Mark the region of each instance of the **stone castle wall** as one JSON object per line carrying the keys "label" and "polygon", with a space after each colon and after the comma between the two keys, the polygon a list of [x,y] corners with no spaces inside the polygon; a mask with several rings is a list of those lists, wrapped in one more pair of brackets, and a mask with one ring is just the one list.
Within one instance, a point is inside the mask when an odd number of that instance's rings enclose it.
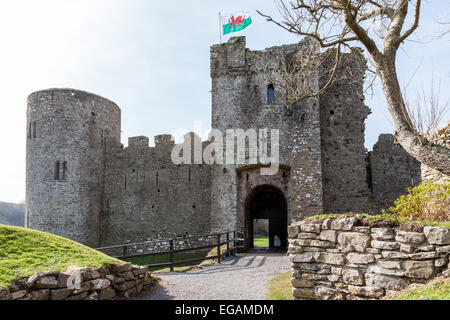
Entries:
{"label": "stone castle wall", "polygon": [[[194,235],[207,233],[210,229],[211,183],[211,166],[204,164],[190,165],[186,164],[176,165],[171,161],[171,153],[174,146],[173,138],[168,135],[155,137],[155,147],[149,147],[149,140],[145,137],[130,138],[128,147],[124,148],[114,140],[108,142],[107,147],[105,182],[104,211],[101,228],[102,238],[102,246],[113,245],[123,243],[172,238],[184,235]],[[196,136],[197,143],[202,143]]]}
{"label": "stone castle wall", "polygon": [[294,288],[293,293],[295,299],[346,300],[379,299],[393,291],[405,289],[409,284],[422,283],[442,274],[450,275],[448,257],[450,250],[450,230],[445,228],[409,226],[391,227],[365,226],[355,217],[336,219],[303,221],[296,223],[289,227],[289,252],[291,259],[293,271],[292,284]]}
{"label": "stone castle wall", "polygon": [[394,144],[394,136],[390,134],[381,134],[370,155],[370,163],[372,183],[372,190],[373,196],[377,199],[392,201],[407,192],[408,188],[412,188],[421,183],[421,171],[419,162],[400,147]]}
{"label": "stone castle wall", "polygon": [[[366,63],[362,55],[356,51],[352,54],[343,54],[338,75],[335,81],[320,97],[321,142],[322,154],[323,198],[324,213],[370,212],[369,197],[369,183],[366,160],[367,156],[367,151],[364,145],[365,131],[365,121],[371,111],[364,103],[364,96],[363,87]],[[331,54],[330,58],[324,63],[324,75],[328,75],[334,64],[335,55]],[[321,87],[328,81],[328,76],[321,79]]]}
{"label": "stone castle wall", "polygon": [[26,188],[26,227],[51,233],[69,238],[91,246],[98,246],[100,242],[100,227],[103,205],[105,161],[105,138],[120,140],[121,112],[117,105],[106,99],[86,92],[70,89],[51,89],[32,93],[28,99],[27,119]]}
{"label": "stone castle wall", "polygon": [[[336,82],[318,98],[310,98],[290,108],[284,107],[282,90],[274,86],[275,101],[268,101],[269,81],[266,74],[268,65],[276,66],[287,56],[299,50],[310,50],[310,40],[304,40],[299,43],[254,51],[246,48],[245,38],[237,37],[224,44],[211,46],[212,110],[212,128],[223,132],[223,144],[227,143],[226,129],[268,129],[269,151],[272,130],[279,130],[280,171],[272,176],[260,176],[261,165],[255,165],[247,161],[241,164],[184,164],[176,165],[171,160],[171,152],[175,145],[169,134],[155,137],[155,147],[149,147],[149,139],[145,137],[131,137],[126,148],[120,143],[120,109],[112,102],[92,94],[70,89],[54,89],[33,93],[28,99],[26,226],[60,235],[94,247],[172,238],[187,235],[234,230],[245,231],[248,237],[249,221],[246,203],[255,188],[265,185],[271,185],[281,192],[286,201],[288,224],[321,213],[341,213],[350,211],[371,212],[379,210],[369,202],[371,185],[376,199],[385,200],[392,193],[403,193],[411,182],[408,177],[415,177],[417,167],[403,152],[384,137],[371,154],[369,166],[366,160],[367,152],[364,146],[364,122],[370,111],[365,105],[362,91],[364,62],[358,53],[343,54],[342,63]],[[328,60],[323,66],[321,75],[328,73],[332,66]],[[205,148],[209,142],[201,142],[198,137],[191,137]],[[324,79],[319,78],[313,85],[318,87]]]}

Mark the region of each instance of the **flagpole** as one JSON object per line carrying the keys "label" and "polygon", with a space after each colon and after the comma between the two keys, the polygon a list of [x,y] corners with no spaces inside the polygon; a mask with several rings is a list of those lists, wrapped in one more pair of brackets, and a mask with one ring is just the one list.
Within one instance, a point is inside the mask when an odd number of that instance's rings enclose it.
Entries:
{"label": "flagpole", "polygon": [[221,18],[221,14],[219,11],[219,26],[220,40],[220,44],[222,44],[222,27]]}

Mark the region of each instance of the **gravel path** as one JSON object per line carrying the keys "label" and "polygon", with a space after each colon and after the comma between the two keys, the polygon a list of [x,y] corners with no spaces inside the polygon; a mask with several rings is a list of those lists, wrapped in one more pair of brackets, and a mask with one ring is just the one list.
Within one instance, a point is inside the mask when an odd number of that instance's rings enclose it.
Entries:
{"label": "gravel path", "polygon": [[266,283],[278,274],[290,271],[290,264],[288,256],[277,254],[240,254],[233,257],[229,257],[223,260],[221,264],[216,264],[205,266],[200,270],[192,272],[185,272],[159,273],[156,275],[163,280],[151,290],[143,293],[136,299],[141,300],[256,300],[263,300],[266,294]]}

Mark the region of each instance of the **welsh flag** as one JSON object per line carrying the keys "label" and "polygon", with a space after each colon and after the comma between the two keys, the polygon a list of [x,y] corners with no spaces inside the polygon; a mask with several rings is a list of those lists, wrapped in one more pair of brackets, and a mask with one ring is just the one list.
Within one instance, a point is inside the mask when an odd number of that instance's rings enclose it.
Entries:
{"label": "welsh flag", "polygon": [[233,32],[237,32],[242,30],[244,29],[252,23],[252,20],[249,14],[245,13],[236,13],[238,14],[234,14],[223,16],[221,16],[223,28],[223,34],[225,35]]}

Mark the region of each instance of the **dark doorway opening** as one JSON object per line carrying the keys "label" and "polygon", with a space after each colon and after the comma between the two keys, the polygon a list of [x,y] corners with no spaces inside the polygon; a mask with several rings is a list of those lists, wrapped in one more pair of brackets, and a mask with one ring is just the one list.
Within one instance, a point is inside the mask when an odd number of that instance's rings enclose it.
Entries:
{"label": "dark doorway opening", "polygon": [[247,197],[245,205],[245,227],[246,231],[245,240],[245,246],[248,250],[254,247],[254,223],[255,219],[268,219],[269,248],[283,250],[287,248],[287,201],[282,191],[275,187],[270,185],[263,185],[255,188]]}

